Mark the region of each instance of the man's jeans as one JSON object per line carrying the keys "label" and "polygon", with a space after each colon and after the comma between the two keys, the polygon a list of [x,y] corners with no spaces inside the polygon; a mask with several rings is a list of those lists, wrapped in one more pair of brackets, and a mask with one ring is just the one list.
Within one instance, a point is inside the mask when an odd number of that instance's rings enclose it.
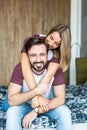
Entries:
{"label": "man's jeans", "polygon": [[[26,104],[23,104],[19,106],[15,106],[9,107],[8,111],[7,112],[7,117],[6,126],[6,130],[23,130],[22,125],[22,120],[25,114],[26,114],[32,110],[31,106],[29,104],[25,103]],[[43,115],[46,115],[57,121],[57,125],[56,130],[72,130],[71,114],[71,113],[67,106],[63,105],[59,107],[49,111],[50,112],[48,112]]]}

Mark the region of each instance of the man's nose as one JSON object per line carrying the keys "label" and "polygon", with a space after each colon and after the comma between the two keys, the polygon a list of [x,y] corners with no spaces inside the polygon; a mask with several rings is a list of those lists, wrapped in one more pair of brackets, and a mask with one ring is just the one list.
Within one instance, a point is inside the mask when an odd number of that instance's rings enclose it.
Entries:
{"label": "man's nose", "polygon": [[37,62],[41,61],[40,55],[39,57],[38,55],[36,60],[39,61]]}

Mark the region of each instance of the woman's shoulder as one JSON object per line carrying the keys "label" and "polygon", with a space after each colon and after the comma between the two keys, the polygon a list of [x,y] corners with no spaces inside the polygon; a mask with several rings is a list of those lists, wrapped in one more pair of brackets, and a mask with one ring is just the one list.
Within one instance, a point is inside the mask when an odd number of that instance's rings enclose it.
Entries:
{"label": "woman's shoulder", "polygon": [[60,63],[60,61],[56,56],[55,58],[54,54],[52,50],[49,50],[48,53],[48,61],[51,62]]}
{"label": "woman's shoulder", "polygon": [[53,51],[52,50],[48,50],[48,61],[50,61],[53,57]]}

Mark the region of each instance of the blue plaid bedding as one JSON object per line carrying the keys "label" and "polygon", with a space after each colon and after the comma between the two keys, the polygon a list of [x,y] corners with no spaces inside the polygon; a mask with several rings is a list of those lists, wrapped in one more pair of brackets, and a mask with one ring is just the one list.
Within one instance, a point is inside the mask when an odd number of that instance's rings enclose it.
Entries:
{"label": "blue plaid bedding", "polygon": [[72,120],[73,124],[78,123],[87,123],[87,82],[84,82],[86,83],[76,86],[73,85],[67,86],[66,93],[66,103],[70,109],[71,111],[72,116]]}
{"label": "blue plaid bedding", "polygon": [[[87,123],[87,82],[84,82],[86,83],[76,86],[72,85],[68,86],[66,86],[66,105],[70,108],[72,116],[72,122],[73,124],[80,123]],[[2,86],[1,88],[0,86],[0,130],[5,130],[6,118],[6,114],[5,110],[7,109],[7,105],[5,101],[4,103],[4,107],[3,104],[3,102],[6,96],[7,92],[7,87]],[[49,120],[48,118],[43,116],[41,119],[39,118],[33,122],[33,128],[36,128],[37,127],[36,123],[37,124],[36,122],[39,120],[41,121],[42,119],[42,123],[43,127],[44,127],[48,126],[49,128],[50,123],[49,125]],[[52,128],[55,127],[56,123],[55,125],[55,121],[53,121],[51,125]],[[47,120],[46,124],[43,122]],[[3,112],[2,108],[3,106],[4,110]]]}

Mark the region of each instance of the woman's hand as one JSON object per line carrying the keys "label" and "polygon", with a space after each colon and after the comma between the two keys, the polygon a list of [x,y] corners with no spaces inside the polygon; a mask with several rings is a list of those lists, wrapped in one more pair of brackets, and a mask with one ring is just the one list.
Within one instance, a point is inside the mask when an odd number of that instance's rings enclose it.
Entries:
{"label": "woman's hand", "polygon": [[50,108],[50,103],[51,101],[41,96],[37,96],[33,98],[31,102],[32,109],[33,108],[40,107],[41,108],[43,112],[47,112]]}
{"label": "woman's hand", "polygon": [[47,99],[42,96],[39,96],[38,99],[40,108],[41,108],[43,112],[46,112],[50,110],[50,103],[51,101]]}
{"label": "woman's hand", "polygon": [[39,96],[34,96],[36,97],[32,98],[31,103],[32,108],[40,107],[39,106],[39,99],[38,101]]}

